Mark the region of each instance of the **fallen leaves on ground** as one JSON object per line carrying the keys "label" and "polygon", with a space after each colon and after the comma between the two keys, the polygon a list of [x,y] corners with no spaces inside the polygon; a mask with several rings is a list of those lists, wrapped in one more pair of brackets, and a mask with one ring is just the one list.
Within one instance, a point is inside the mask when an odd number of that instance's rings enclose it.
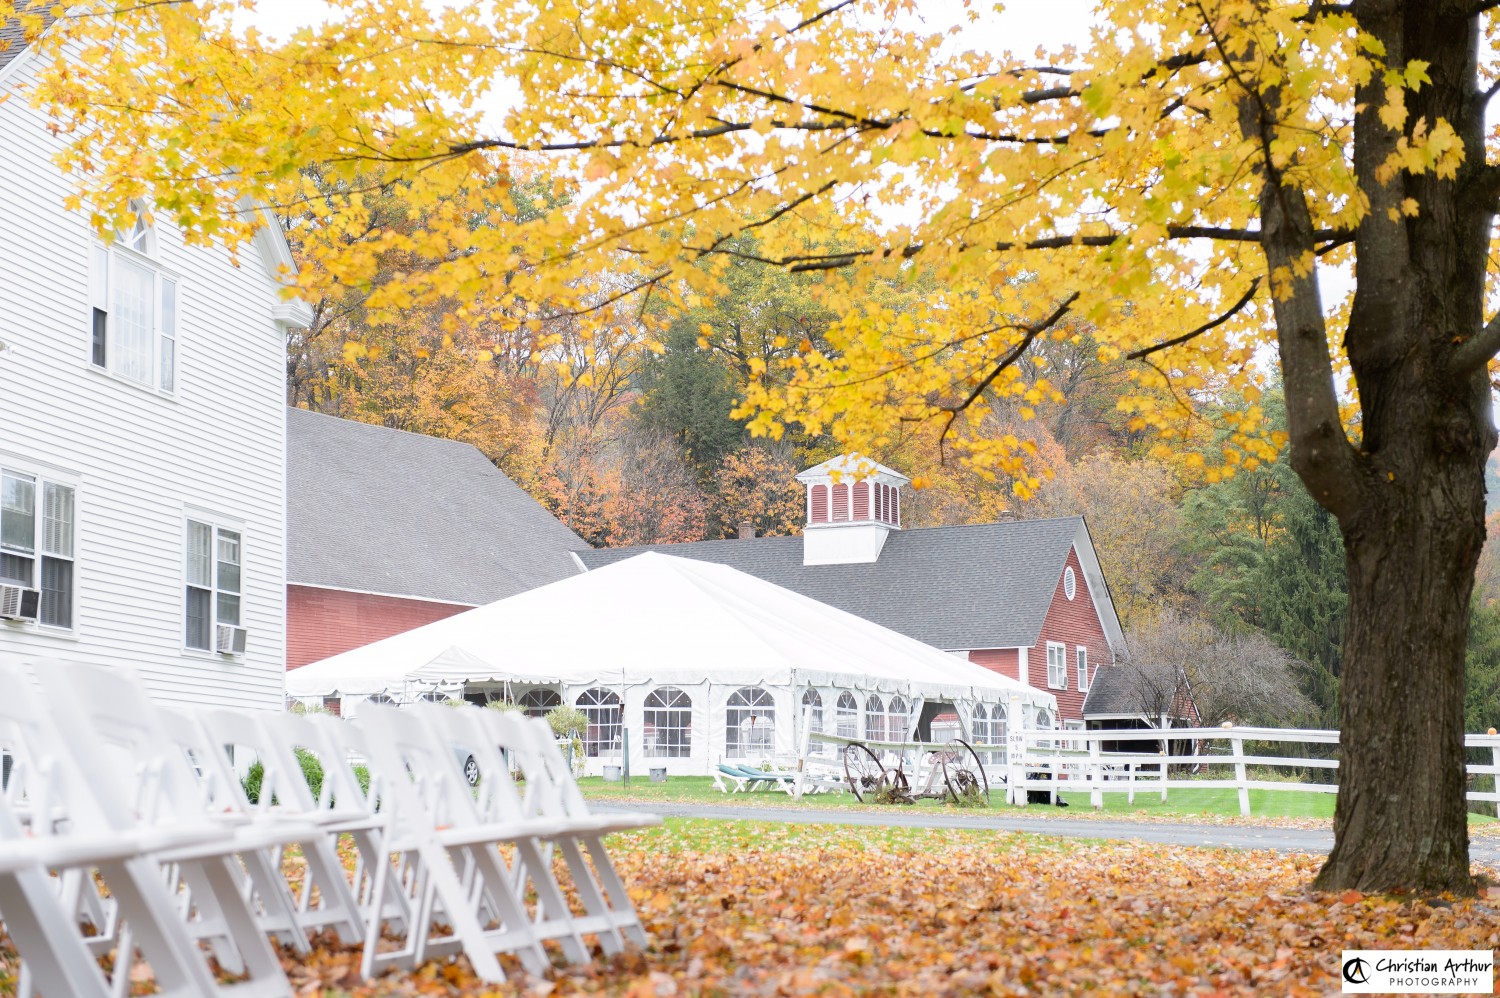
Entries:
{"label": "fallen leaves on ground", "polygon": [[309,959],[285,961],[297,995],[349,998],[430,995],[561,996],[599,994],[644,998],[702,995],[1018,995],[1082,993],[1194,995],[1315,995],[1338,991],[1338,951],[1348,948],[1488,949],[1500,946],[1500,900],[1407,899],[1308,892],[1318,857],[1132,844],[1083,844],[997,833],[673,821],[666,830],[614,838],[611,848],[653,941],[648,949],[583,967],[559,967],[545,980],[520,974],[503,986],[483,985],[460,959],[361,984],[356,976],[359,952],[321,943]]}

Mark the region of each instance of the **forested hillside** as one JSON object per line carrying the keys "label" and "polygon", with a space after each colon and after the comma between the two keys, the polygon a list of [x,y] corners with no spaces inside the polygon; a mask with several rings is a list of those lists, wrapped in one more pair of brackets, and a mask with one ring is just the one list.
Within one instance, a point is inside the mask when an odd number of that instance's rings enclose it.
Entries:
{"label": "forested hillside", "polygon": [[[608,338],[577,336],[566,314],[531,326],[415,308],[396,316],[366,314],[367,288],[349,288],[329,273],[315,326],[288,342],[288,402],[331,414],[471,442],[584,538],[599,547],[731,537],[748,520],[759,534],[796,534],[804,506],[795,473],[838,452],[832,436],[795,424],[776,440],[749,433],[747,396],[786,384],[804,355],[831,349],[827,333],[841,318],[825,305],[829,283],[845,277],[730,264],[724,272],[726,295],[686,298],[687,308],[652,304],[617,324]],[[1160,404],[1190,411],[1188,438],[1167,441],[1115,402],[1129,382],[1141,393],[1140,363],[1107,357],[1083,321],[1065,320],[1032,345],[1023,376],[1047,390],[993,399],[981,425],[914,423],[870,456],[914,477],[903,514],[907,527],[1077,514],[1085,515],[1137,656],[1180,662],[1213,718],[1335,726],[1347,593],[1342,544],[1336,523],[1284,463],[1263,464],[1222,443],[1246,415],[1284,425],[1278,385],[1271,374],[1253,397],[1211,384],[1190,395],[1162,392]],[[1470,653],[1469,730],[1500,722],[1500,558],[1491,544],[1481,565]],[[976,473],[957,458],[967,440],[1010,438],[1034,459],[1026,468]],[[862,289],[899,317],[937,276],[919,272],[906,282]],[[539,183],[508,190],[510,209],[518,214],[543,212],[565,201],[551,186]],[[416,225],[401,197],[386,191],[371,224],[400,229]],[[417,265],[393,253],[381,263],[386,272]],[[747,258],[756,246],[741,236]]]}

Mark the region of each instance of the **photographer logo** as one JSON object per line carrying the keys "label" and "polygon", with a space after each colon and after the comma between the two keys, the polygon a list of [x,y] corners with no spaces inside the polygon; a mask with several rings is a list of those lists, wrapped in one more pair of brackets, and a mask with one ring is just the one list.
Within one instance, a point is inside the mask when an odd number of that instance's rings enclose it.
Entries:
{"label": "photographer logo", "polygon": [[1492,993],[1494,986],[1494,951],[1392,950],[1344,950],[1340,959],[1342,992],[1376,994],[1405,993],[1425,994]]}

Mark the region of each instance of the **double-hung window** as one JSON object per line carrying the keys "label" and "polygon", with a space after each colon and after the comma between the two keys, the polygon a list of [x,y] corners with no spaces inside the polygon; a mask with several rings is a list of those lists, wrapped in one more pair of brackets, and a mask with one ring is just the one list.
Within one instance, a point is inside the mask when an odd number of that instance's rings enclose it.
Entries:
{"label": "double-hung window", "polygon": [[213,650],[216,646],[216,624],[239,625],[241,621],[242,534],[238,531],[191,518],[186,523],[185,554],[185,644],[188,649]]}
{"label": "double-hung window", "polygon": [[1048,683],[1049,688],[1058,689],[1067,689],[1066,659],[1066,644],[1048,641],[1046,646]]}
{"label": "double-hung window", "polygon": [[1088,665],[1088,654],[1086,646],[1077,646],[1076,652],[1077,686],[1080,691],[1088,691],[1090,684]]}
{"label": "double-hung window", "polygon": [[118,232],[113,245],[94,244],[90,264],[90,361],[94,366],[147,387],[170,393],[175,392],[178,320],[178,279],[164,272],[157,261],[157,236],[143,204],[131,203],[136,214],[129,229]]}
{"label": "double-hung window", "polygon": [[9,468],[0,470],[0,583],[39,589],[38,624],[70,630],[73,626],[75,566],[75,491],[72,486]]}

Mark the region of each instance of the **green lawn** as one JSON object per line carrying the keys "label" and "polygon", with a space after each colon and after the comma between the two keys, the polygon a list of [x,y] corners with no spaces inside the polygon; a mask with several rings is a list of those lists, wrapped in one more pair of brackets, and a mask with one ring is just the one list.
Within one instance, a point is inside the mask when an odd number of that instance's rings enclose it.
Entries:
{"label": "green lawn", "polygon": [[1067,852],[1089,845],[1086,841],[1009,832],[936,828],[912,828],[888,826],[857,826],[753,821],[667,818],[660,827],[611,836],[610,845],[639,845],[674,852],[711,852],[739,854],[751,851],[810,851],[822,849],[918,853],[932,852],[958,844],[981,845],[998,853],[1024,847],[1027,851],[1048,850]]}
{"label": "green lawn", "polygon": [[[923,800],[911,805],[860,804],[851,793],[823,793],[804,797],[800,802],[781,792],[761,790],[752,793],[724,794],[716,790],[710,777],[673,776],[664,783],[651,783],[646,777],[633,777],[628,788],[619,782],[606,782],[596,777],[578,781],[585,796],[597,800],[728,805],[878,810],[895,809],[962,813],[944,802]],[[1239,815],[1238,795],[1234,789],[1171,789],[1164,803],[1159,792],[1138,791],[1132,804],[1123,792],[1104,793],[1104,814],[1122,816],[1137,815],[1190,820],[1196,817],[1230,817]],[[1336,799],[1330,794],[1285,790],[1250,790],[1251,816],[1331,819]],[[1088,792],[1062,794],[1071,807],[1065,810],[1039,804],[1024,808],[999,803],[998,794],[990,809],[1018,816],[1076,815],[1091,811]],[[1470,814],[1471,823],[1493,822],[1495,818]]]}

